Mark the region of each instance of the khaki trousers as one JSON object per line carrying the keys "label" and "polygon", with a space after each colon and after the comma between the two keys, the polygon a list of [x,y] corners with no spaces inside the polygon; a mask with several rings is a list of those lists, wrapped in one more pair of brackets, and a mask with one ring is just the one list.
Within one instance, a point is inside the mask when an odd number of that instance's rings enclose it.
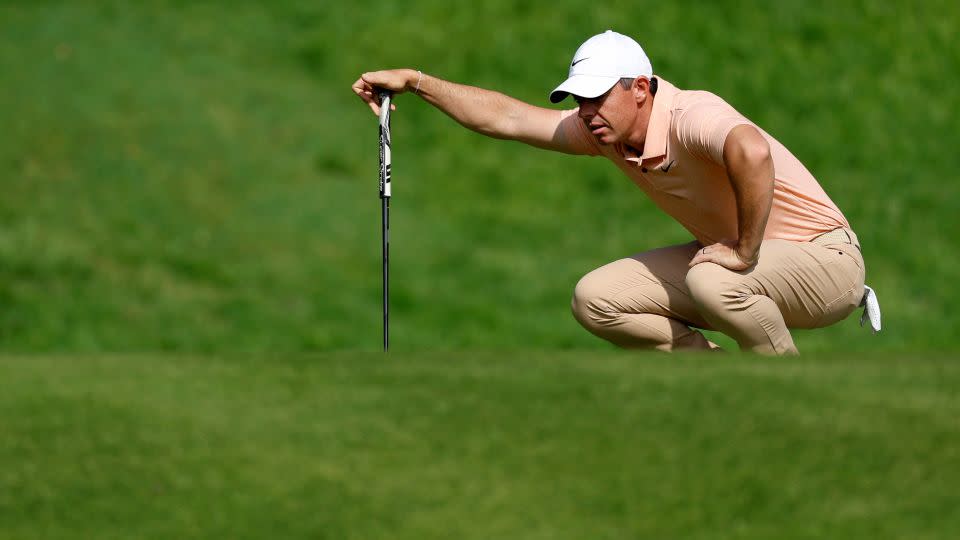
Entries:
{"label": "khaki trousers", "polygon": [[808,242],[765,240],[761,245],[757,265],[745,271],[734,272],[714,263],[702,263],[688,269],[689,262],[701,246],[696,242],[652,250],[602,266],[583,277],[576,286],[572,302],[573,315],[590,332],[621,347],[672,350],[705,350],[717,347],[695,329],[717,330],[735,339],[742,349],[770,355],[797,354],[789,328],[816,328],[831,325],[847,317],[858,305],[864,293],[864,265],[856,235],[850,229],[837,229]]}

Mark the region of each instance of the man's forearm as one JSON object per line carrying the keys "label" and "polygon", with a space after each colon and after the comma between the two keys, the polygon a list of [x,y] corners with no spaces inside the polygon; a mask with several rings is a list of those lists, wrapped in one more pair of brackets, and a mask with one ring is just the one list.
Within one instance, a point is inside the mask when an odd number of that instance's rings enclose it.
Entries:
{"label": "man's forearm", "polygon": [[[426,101],[469,129],[488,136],[499,138],[510,138],[508,127],[519,113],[521,102],[501,93],[480,88],[446,81],[426,74],[420,76],[415,70],[408,85],[408,91],[416,93]],[[415,88],[419,80],[419,91]]]}
{"label": "man's forearm", "polygon": [[751,264],[756,262],[766,225],[772,206],[774,187],[774,167],[768,144],[754,128],[747,126],[741,126],[732,131],[730,145],[725,145],[725,159],[727,171],[734,191],[738,217],[738,241],[736,249],[739,256],[746,262]]}
{"label": "man's forearm", "polygon": [[736,182],[741,188],[735,190],[737,208],[738,212],[738,231],[739,235],[737,249],[738,254],[747,262],[752,263],[756,261],[763,238],[766,225],[772,205],[773,195],[773,170],[772,163],[767,172],[767,167],[757,167],[758,170],[752,171]]}

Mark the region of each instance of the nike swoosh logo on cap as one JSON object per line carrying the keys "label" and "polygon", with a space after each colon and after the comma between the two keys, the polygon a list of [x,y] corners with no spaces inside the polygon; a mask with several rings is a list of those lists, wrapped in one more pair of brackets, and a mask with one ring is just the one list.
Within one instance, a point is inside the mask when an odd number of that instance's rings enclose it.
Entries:
{"label": "nike swoosh logo on cap", "polygon": [[585,57],[587,58],[582,58],[578,60],[576,60],[571,63],[571,67],[572,67],[581,62],[585,60],[591,58],[589,57]]}

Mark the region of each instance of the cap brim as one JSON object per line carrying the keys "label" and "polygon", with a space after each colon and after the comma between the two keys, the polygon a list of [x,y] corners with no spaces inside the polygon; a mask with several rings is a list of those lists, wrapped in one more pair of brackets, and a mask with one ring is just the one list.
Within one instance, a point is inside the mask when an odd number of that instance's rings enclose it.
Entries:
{"label": "cap brim", "polygon": [[619,77],[613,76],[573,75],[551,92],[549,98],[552,103],[558,103],[565,99],[569,94],[585,98],[592,98],[599,97],[612,87],[619,79]]}

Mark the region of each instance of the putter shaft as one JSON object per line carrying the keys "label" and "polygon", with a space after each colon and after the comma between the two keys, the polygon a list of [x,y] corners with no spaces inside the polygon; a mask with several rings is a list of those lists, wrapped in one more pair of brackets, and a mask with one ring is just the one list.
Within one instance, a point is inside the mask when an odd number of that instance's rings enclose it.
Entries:
{"label": "putter shaft", "polygon": [[377,93],[380,104],[379,127],[380,155],[380,193],[382,212],[381,226],[382,248],[382,271],[383,283],[382,287],[383,295],[382,303],[383,313],[383,341],[384,351],[388,351],[389,347],[389,205],[391,193],[391,148],[390,115],[391,92],[382,91]]}

